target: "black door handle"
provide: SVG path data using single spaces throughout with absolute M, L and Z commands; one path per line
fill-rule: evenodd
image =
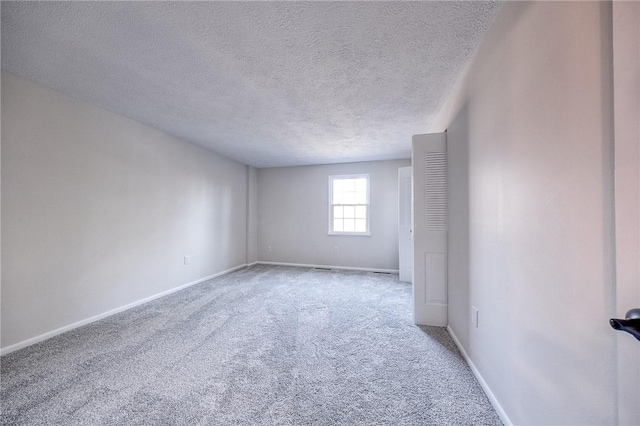
M 625 319 L 610 319 L 610 326 L 616 330 L 624 331 L 632 335 L 637 339 L 640 340 L 640 308 L 638 308 L 629 310 L 626 314 Z

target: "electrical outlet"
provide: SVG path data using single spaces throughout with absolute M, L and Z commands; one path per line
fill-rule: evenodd
M 472 316 L 471 321 L 472 319 L 472 324 L 477 328 L 479 327 L 478 316 L 478 309 L 474 307 L 472 307 Z
M 267 252 L 272 252 L 272 247 L 271 246 L 267 246 Z
M 339 248 L 340 247 L 336 246 L 333 248 L 333 252 L 335 253 L 339 253 Z
M 190 256 L 184 256 L 184 265 L 186 265 L 190 264 Z

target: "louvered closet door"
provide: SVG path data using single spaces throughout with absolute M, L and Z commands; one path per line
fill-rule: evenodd
M 413 169 L 413 197 L 414 263 L 413 286 L 414 320 L 416 324 L 439 326 L 447 326 L 447 312 L 447 170 L 446 133 L 413 135 L 412 163 Z

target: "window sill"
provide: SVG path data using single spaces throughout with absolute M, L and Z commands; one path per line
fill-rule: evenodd
M 330 236 L 371 236 L 370 232 L 328 232 L 329 237 Z

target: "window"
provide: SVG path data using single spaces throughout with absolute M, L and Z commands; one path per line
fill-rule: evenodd
M 370 235 L 369 230 L 369 174 L 361 174 L 359 175 L 351 175 L 329 176 L 329 234 L 340 235 Z

